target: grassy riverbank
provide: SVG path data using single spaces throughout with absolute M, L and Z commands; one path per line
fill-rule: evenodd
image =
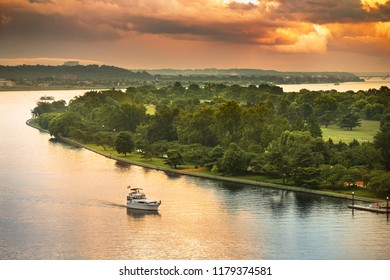
M 374 195 L 375 194 L 366 189 L 360 188 L 349 188 L 337 190 L 316 190 L 297 187 L 290 185 L 282 184 L 282 180 L 259 175 L 225 176 L 227 175 L 213 173 L 207 170 L 199 168 L 195 168 L 191 165 L 183 165 L 176 169 L 171 168 L 165 164 L 165 159 L 159 158 L 145 159 L 140 153 L 132 153 L 125 156 L 122 154 L 118 154 L 113 148 L 106 148 L 106 151 L 103 147 L 91 144 L 83 144 L 68 138 L 61 137 L 61 140 L 72 145 L 85 148 L 91 151 L 111 159 L 122 162 L 159 170 L 190 176 L 205 178 L 227 182 L 245 184 L 278 189 L 315 194 L 318 195 L 329 196 L 347 199 L 351 199 L 352 192 L 355 192 L 355 199 L 360 201 L 371 202 L 382 201 Z M 45 132 L 33 119 L 25 122 L 30 126 Z

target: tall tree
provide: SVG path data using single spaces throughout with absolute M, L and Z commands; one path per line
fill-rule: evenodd
M 177 169 L 177 165 L 184 164 L 184 162 L 182 154 L 177 150 L 168 150 L 167 154 L 167 158 L 165 162 L 165 163 L 173 168 Z
M 335 120 L 337 113 L 336 115 L 338 108 L 337 101 L 332 95 L 328 94 L 322 94 L 317 98 L 315 100 L 315 106 L 314 110 L 316 114 L 318 117 L 319 122 L 327 127 L 331 122 Z
M 384 166 L 385 166 L 386 170 L 390 171 L 390 130 L 388 131 L 381 131 L 376 134 L 374 138 L 374 143 L 375 147 L 379 150 L 381 155 L 381 159 L 380 159 Z
M 51 135 L 55 137 L 62 136 L 66 137 L 69 136 L 71 131 L 72 127 L 75 127 L 80 126 L 82 119 L 79 113 L 74 112 L 70 112 L 66 111 L 68 112 L 61 113 L 57 115 L 52 119 L 51 120 L 49 124 L 48 129 Z
M 163 105 L 161 106 L 157 106 L 156 110 L 156 114 L 151 117 L 151 121 L 147 133 L 148 140 L 151 144 L 156 141 L 161 140 L 173 141 L 178 139 L 176 127 L 175 127 L 174 123 L 179 113 L 178 109 Z
M 125 155 L 126 158 L 127 154 L 127 153 L 131 153 L 134 149 L 134 142 L 130 133 L 126 132 L 120 132 L 116 138 L 114 144 L 116 151 Z
M 315 137 L 314 139 L 308 131 L 285 131 L 280 137 L 272 142 L 267 149 L 266 157 L 270 165 L 274 167 L 284 180 L 292 175 L 297 168 L 314 167 L 319 167 L 319 165 L 323 163 L 324 157 L 318 149 L 318 144 Z
M 143 105 L 135 104 L 131 104 L 125 103 L 116 107 L 114 111 L 111 116 L 110 126 L 114 129 L 118 131 L 130 131 L 134 132 L 139 124 L 145 119 L 146 115 L 146 109 Z
M 189 144 L 198 143 L 207 146 L 214 146 L 218 144 L 218 140 L 216 134 L 213 130 L 214 125 L 215 121 L 215 108 L 208 106 L 210 107 L 203 107 L 199 109 L 194 112 L 182 112 L 178 117 L 176 123 L 177 132 L 178 136 L 180 142 L 184 144 Z
M 347 128 L 350 130 L 351 130 L 356 127 L 361 125 L 360 119 L 358 115 L 351 113 L 349 113 L 345 115 L 339 120 L 339 126 L 342 128 Z
M 220 162 L 219 160 L 218 167 L 218 171 L 223 172 L 227 174 L 241 174 L 245 172 L 246 171 L 249 164 L 249 157 L 246 152 L 239 147 L 236 143 L 230 143 L 228 148 L 225 152 L 223 157 Z
M 215 127 L 219 142 L 226 146 L 233 142 L 237 143 L 239 141 L 241 134 L 240 123 L 241 125 L 241 114 L 242 110 L 238 103 L 234 101 L 227 101 L 220 106 L 216 115 L 215 123 Z

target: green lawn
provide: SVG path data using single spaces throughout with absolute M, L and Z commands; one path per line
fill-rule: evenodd
M 379 121 L 375 121 L 361 120 L 361 126 L 355 128 L 351 131 L 340 127 L 334 124 L 327 126 L 329 128 L 321 127 L 323 134 L 323 138 L 326 142 L 330 137 L 334 143 L 338 143 L 340 140 L 346 143 L 352 142 L 354 138 L 360 142 L 373 142 L 374 137 L 379 130 L 379 126 L 380 122 Z
M 146 109 L 146 113 L 150 115 L 154 115 L 156 110 L 155 109 L 155 105 L 150 104 L 146 104 L 148 105 L 145 105 Z
M 154 166 L 165 166 L 165 159 L 154 157 L 152 159 L 148 159 L 144 158 L 141 154 L 136 152 L 130 153 L 128 153 L 125 158 L 124 154 L 120 154 L 114 149 L 110 147 L 108 147 L 105 151 L 102 146 L 98 146 L 93 144 L 84 144 L 84 145 L 93 149 L 99 152 L 103 153 L 107 155 L 111 155 L 115 157 L 122 158 L 125 160 L 135 161 L 138 162 Z

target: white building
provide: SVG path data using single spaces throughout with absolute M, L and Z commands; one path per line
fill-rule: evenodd
M 64 66 L 78 66 L 79 65 L 79 61 L 66 61 L 65 63 L 64 61 Z

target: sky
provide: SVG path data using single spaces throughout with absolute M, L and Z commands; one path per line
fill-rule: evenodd
M 51 65 L 61 65 L 64 61 L 77 60 L 82 64 L 105 64 L 131 69 L 150 69 L 173 68 L 179 69 L 222 68 L 249 68 L 285 71 L 337 71 L 360 72 L 390 72 L 390 0 L 182 0 L 11 0 L 0 0 L 0 65 L 36 64 Z

